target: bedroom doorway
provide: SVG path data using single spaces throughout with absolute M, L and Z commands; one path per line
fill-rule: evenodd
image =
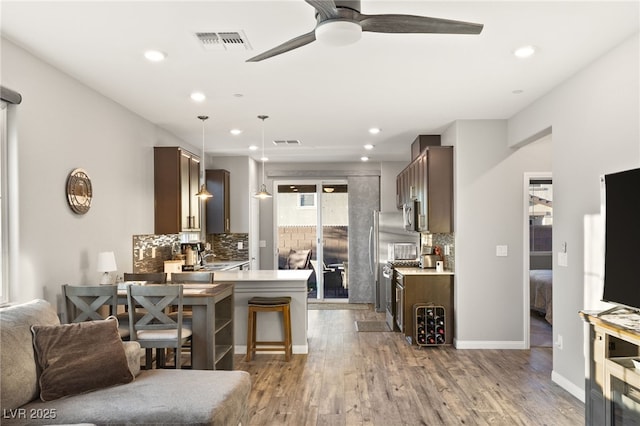
M 528 276 L 529 302 L 529 347 L 553 347 L 553 334 L 552 330 L 553 316 L 552 307 L 553 303 L 552 296 L 553 254 L 552 247 L 553 225 L 553 185 L 551 175 L 529 175 L 527 184 L 528 204 L 527 208 L 528 236 L 526 240 L 528 248 L 527 253 Z

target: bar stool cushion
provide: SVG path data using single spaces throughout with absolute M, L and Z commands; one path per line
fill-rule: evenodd
M 259 297 L 257 296 L 250 299 L 249 298 L 248 305 L 261 306 L 278 306 L 290 304 L 291 300 L 291 297 Z

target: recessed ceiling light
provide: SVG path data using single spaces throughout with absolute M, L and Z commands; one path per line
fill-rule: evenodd
M 167 58 L 167 54 L 161 51 L 155 50 L 148 50 L 144 52 L 144 55 L 146 59 L 152 62 L 160 62 Z
M 268 157 L 262 157 L 259 159 L 263 162 L 265 162 L 269 160 Z
M 249 148 L 249 150 L 254 151 L 258 150 L 259 147 L 255 145 L 250 145 Z
M 190 96 L 193 101 L 198 102 L 203 102 L 206 98 L 206 97 L 203 93 L 199 92 L 192 92 Z
M 377 134 L 380 133 L 381 129 L 379 128 L 370 128 L 369 131 L 369 133 L 373 134 Z
M 231 129 L 230 132 L 232 135 L 236 136 L 241 134 L 242 132 L 242 130 L 238 129 Z
M 512 93 L 515 94 L 520 94 L 524 92 L 524 90 L 520 89 L 515 89 L 517 90 L 513 90 Z
M 374 147 L 374 145 L 370 144 L 365 144 L 364 147 L 366 150 L 372 150 Z
M 516 49 L 513 53 L 516 57 L 521 58 L 528 58 L 532 56 L 536 53 L 537 50 L 535 46 L 529 45 L 525 45 L 527 46 L 522 46 Z
M 361 159 L 361 161 L 365 162 L 369 160 L 369 157 L 365 156 L 362 156 Z

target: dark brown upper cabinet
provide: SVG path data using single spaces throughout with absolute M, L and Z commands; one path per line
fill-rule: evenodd
M 214 170 L 206 170 L 206 184 L 207 190 L 214 196 L 206 201 L 206 228 L 207 234 L 218 234 L 230 232 L 230 172 L 223 169 L 218 169 Z
M 187 231 L 199 231 L 201 227 L 199 198 L 195 195 L 199 189 L 199 178 L 200 158 L 196 155 L 189 152 L 179 147 L 154 147 L 154 192 L 155 196 L 154 215 L 154 234 L 172 234 Z
M 419 209 L 418 228 L 419 232 L 440 233 L 453 233 L 453 147 L 447 146 L 427 146 L 396 178 L 396 200 L 397 208 L 401 209 L 403 205 L 411 200 L 418 200 L 420 204 Z

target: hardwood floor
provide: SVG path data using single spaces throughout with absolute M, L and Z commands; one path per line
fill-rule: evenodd
M 319 310 L 309 311 L 309 355 L 295 355 L 288 364 L 280 354 L 259 354 L 248 364 L 241 355 L 235 356 L 236 369 L 248 371 L 252 376 L 253 387 L 250 397 L 250 425 L 490 425 L 584 425 L 584 404 L 551 381 L 552 348 L 535 348 L 531 350 L 458 350 L 452 347 L 415 348 L 406 344 L 398 332 L 356 332 L 355 320 L 382 320 L 384 315 L 370 310 Z

